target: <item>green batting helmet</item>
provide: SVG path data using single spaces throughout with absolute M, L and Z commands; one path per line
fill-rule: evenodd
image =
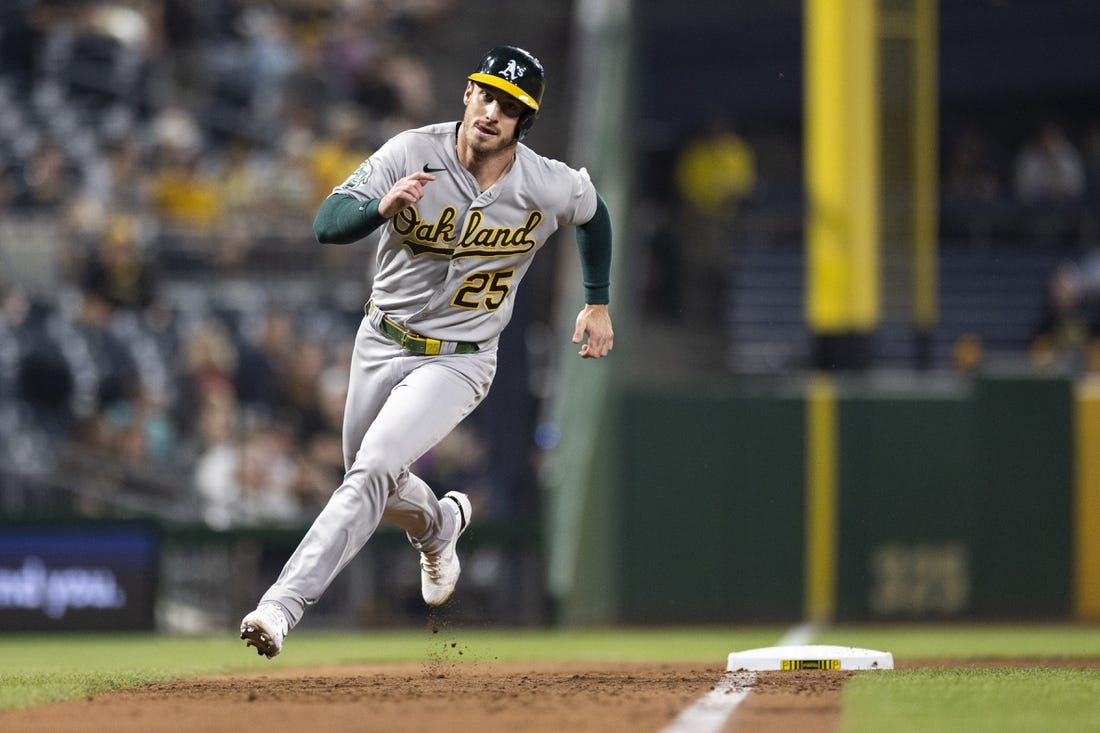
M 468 79 L 477 83 L 504 91 L 524 104 L 528 109 L 520 115 L 516 130 L 516 138 L 520 139 L 525 136 L 536 120 L 544 90 L 545 80 L 544 70 L 540 61 L 526 50 L 511 46 L 499 46 L 486 53 L 473 73 L 469 75 Z

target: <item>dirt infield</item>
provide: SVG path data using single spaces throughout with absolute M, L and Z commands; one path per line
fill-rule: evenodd
M 299 669 L 279 668 L 275 662 L 268 673 L 201 678 L 163 683 L 30 709 L 0 712 L 0 730 L 27 733 L 170 733 L 263 731 L 267 733 L 328 733 L 332 731 L 449 731 L 560 733 L 661 731 L 682 711 L 708 693 L 724 675 L 723 668 L 695 665 L 440 663 Z M 853 672 L 800 671 L 759 674 L 751 692 L 723 728 L 724 733 L 832 732 L 838 728 L 840 689 Z M 1100 660 L 1015 660 L 967 662 L 977 666 L 1100 666 Z M 929 660 L 922 662 L 899 663 L 898 667 L 959 667 L 958 661 Z
M 658 731 L 715 686 L 725 672 L 722 668 L 687 665 L 532 664 L 472 663 L 449 665 L 387 665 L 282 671 L 274 667 L 270 673 L 193 679 L 153 685 L 30 709 L 0 713 L 0 729 L 30 733 L 70 733 L 233 732 L 260 730 L 270 733 L 326 733 L 330 731 L 422 731 L 433 730 L 541 733 L 631 731 Z M 789 725 L 793 717 L 835 717 L 840 678 L 809 678 L 822 673 L 793 673 L 807 680 L 798 690 L 786 685 L 764 685 L 758 698 L 755 692 L 741 709 L 754 712 L 754 720 L 777 718 Z M 826 731 L 836 726 L 808 727 L 799 722 L 799 730 Z M 757 725 L 729 730 L 768 730 Z

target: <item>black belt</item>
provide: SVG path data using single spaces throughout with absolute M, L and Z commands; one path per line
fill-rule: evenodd
M 479 350 L 477 344 L 466 342 L 453 342 L 422 336 L 403 328 L 392 321 L 379 311 L 375 316 L 377 310 L 372 301 L 368 307 L 368 315 L 379 331 L 406 350 L 416 355 L 463 354 L 473 353 Z

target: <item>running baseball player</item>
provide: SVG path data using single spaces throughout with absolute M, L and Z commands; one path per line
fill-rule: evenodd
M 241 622 L 240 637 L 268 659 L 280 654 L 285 637 L 385 520 L 404 530 L 420 556 L 422 596 L 429 606 L 441 605 L 451 596 L 461 572 L 455 544 L 471 520 L 471 503 L 465 494 L 451 490 L 440 499 L 409 467 L 464 419 L 486 397 L 495 374 L 498 338 L 512 315 L 515 292 L 537 252 L 560 226 L 576 226 L 586 303 L 577 317 L 572 339 L 582 358 L 602 358 L 613 348 L 613 329 L 608 311 L 612 232 L 610 213 L 585 172 L 539 155 L 520 141 L 536 121 L 544 89 L 544 68 L 534 56 L 521 48 L 503 45 L 488 52 L 468 78 L 463 98 L 464 118 L 400 133 L 385 143 L 321 204 L 313 228 L 320 243 L 350 244 L 381 228 L 371 297 L 355 341 L 343 430 L 346 475 L 270 588 Z

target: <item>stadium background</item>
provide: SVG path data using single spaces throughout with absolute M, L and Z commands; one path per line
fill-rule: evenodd
M 570 237 L 560 236 L 532 273 L 503 347 L 501 375 L 488 402 L 418 468 L 441 491 L 460 486 L 477 497 L 480 518 L 453 612 L 458 619 L 504 624 L 783 621 L 807 616 L 871 619 L 1090 618 L 1100 614 L 1097 400 L 1092 384 L 1090 259 L 1098 234 L 1098 123 L 1088 103 L 1100 85 L 1100 70 L 1087 63 L 1100 12 L 1087 2 L 881 2 L 870 34 L 880 85 L 867 88 L 878 136 L 873 161 L 878 196 L 846 202 L 877 225 L 871 256 L 848 259 L 871 315 L 831 324 L 815 320 L 814 207 L 807 183 L 808 70 L 827 62 L 806 56 L 806 13 L 827 11 L 829 3 L 619 3 L 473 3 L 165 2 L 29 2 L 5 4 L 0 27 L 0 496 L 1 629 L 135 628 L 201 632 L 231 628 L 274 574 L 339 475 L 338 426 L 346 356 L 367 290 L 370 246 L 319 248 L 308 229 L 319 199 L 392 131 L 455 114 L 466 67 L 488 46 L 507 39 L 540 55 L 549 70 L 546 109 L 530 139 L 538 151 L 589 168 L 614 209 L 617 232 L 614 296 L 619 345 L 609 364 L 578 364 L 564 338 L 579 297 Z M 422 624 L 414 557 L 394 533 L 380 533 L 305 622 L 313 626 Z M 1061 201 L 1030 200 L 1014 187 L 1017 157 L 1047 121 L 1059 124 L 1088 172 L 1081 189 Z M 1065 327 L 1037 338 L 1054 275 L 1070 272 L 1080 298 Z M 935 95 L 909 97 L 923 53 L 935 52 Z M 935 160 L 934 205 L 913 206 L 923 181 L 914 160 Z M 706 208 L 684 194 L 724 185 L 731 195 Z M 54 605 L 31 601 L 42 578 L 60 578 Z M 864 84 L 861 67 L 840 58 L 841 80 Z M 704 142 L 701 168 L 685 164 L 692 142 Z M 851 16 L 866 19 L 870 3 L 850 3 Z M 720 125 L 738 138 L 709 138 Z M 520 28 L 501 40 L 493 28 Z

